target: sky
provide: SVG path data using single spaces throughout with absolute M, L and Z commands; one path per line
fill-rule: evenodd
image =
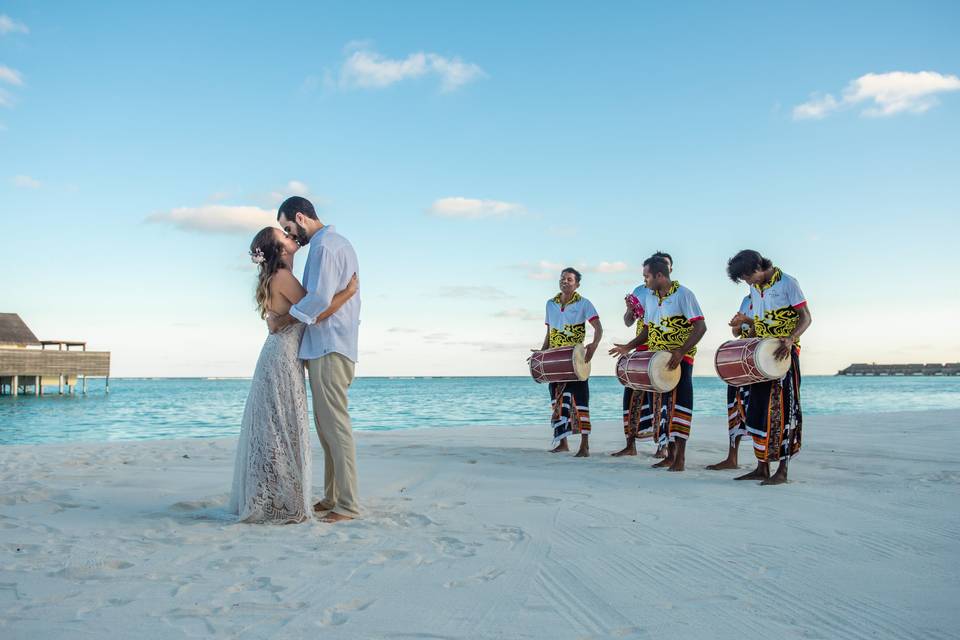
M 362 304 L 359 376 L 525 375 L 528 350 L 542 343 L 544 302 L 556 293 L 560 268 L 573 265 L 585 273 L 580 290 L 600 310 L 605 345 L 633 337 L 622 322 L 623 296 L 642 280 L 641 261 L 658 249 L 674 255 L 676 279 L 696 293 L 708 323 L 694 374 L 712 375 L 713 351 L 730 336 L 727 324 L 747 289 L 725 277 L 726 260 L 742 248 L 757 249 L 798 280 L 808 299 L 814 323 L 802 339 L 805 374 L 830 374 L 852 362 L 960 362 L 957 238 L 960 234 L 960 8 L 956 2 L 654 3 L 492 2 L 206 3 L 0 2 L 0 233 L 5 261 L 0 287 L 0 312 L 18 312 L 41 339 L 79 339 L 111 353 L 113 376 L 250 376 L 266 333 L 252 299 L 256 272 L 246 253 L 255 231 L 274 222 L 277 205 L 288 195 L 307 195 L 324 221 L 351 240 L 359 255 Z M 594 374 L 613 374 L 612 358 L 594 363 Z

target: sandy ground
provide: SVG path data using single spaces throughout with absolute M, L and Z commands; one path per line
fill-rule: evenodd
M 734 472 L 709 472 L 702 467 L 723 457 L 726 433 L 721 419 L 696 418 L 685 474 L 650 469 L 649 444 L 637 459 L 613 459 L 605 454 L 622 444 L 618 424 L 595 425 L 594 456 L 584 461 L 544 452 L 550 438 L 546 427 L 433 429 L 358 434 L 361 489 L 368 517 L 348 524 L 235 525 L 223 511 L 230 485 L 235 439 L 0 447 L 0 637 L 5 638 L 526 638 L 903 638 L 946 639 L 960 636 L 960 411 L 808 417 L 804 450 L 791 469 L 792 483 L 778 488 L 731 481 Z M 322 478 L 322 455 L 314 438 L 316 490 Z M 752 453 L 746 444 L 741 448 L 741 467 L 753 466 Z

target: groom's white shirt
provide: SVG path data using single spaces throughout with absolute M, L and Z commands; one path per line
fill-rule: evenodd
M 357 256 L 350 242 L 335 231 L 333 226 L 325 226 L 311 237 L 309 244 L 309 251 L 303 274 L 303 285 L 307 293 L 304 298 L 290 309 L 290 315 L 307 325 L 301 344 L 299 357 L 304 360 L 316 359 L 333 352 L 340 353 L 355 363 L 358 359 L 358 343 L 359 317 L 361 305 L 359 291 L 331 316 L 318 324 L 314 324 L 315 319 L 330 306 L 334 295 L 347 287 L 354 273 L 360 277 Z

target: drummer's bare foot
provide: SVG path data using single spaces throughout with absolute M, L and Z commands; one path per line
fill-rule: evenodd
M 662 446 L 659 446 L 654 455 L 654 457 L 659 458 L 666 458 L 667 456 L 667 451 L 666 447 Z
M 574 457 L 590 457 L 589 446 L 589 438 L 588 434 L 582 434 L 579 449 L 577 453 Z
M 717 470 L 738 469 L 738 457 L 736 448 L 730 448 L 726 459 L 721 462 L 705 466 L 707 470 Z
M 782 460 L 773 476 L 761 482 L 761 485 L 772 485 L 783 484 L 787 482 L 787 460 Z
M 769 467 L 767 463 L 760 462 L 755 470 L 751 472 L 734 478 L 734 480 L 766 480 L 770 478 Z
M 672 472 L 680 472 L 684 470 L 685 466 L 685 448 L 686 440 L 678 438 L 675 444 L 675 449 L 673 457 L 673 461 L 669 467 L 668 470 Z
M 561 443 L 551 450 L 551 453 L 569 452 L 569 447 L 566 437 L 561 442 Z
M 626 446 L 622 450 L 609 454 L 614 457 L 627 456 L 637 456 L 637 451 L 635 442 L 635 438 L 631 437 L 627 439 Z
M 669 458 L 665 458 L 651 466 L 655 468 L 669 467 L 674 462 Z

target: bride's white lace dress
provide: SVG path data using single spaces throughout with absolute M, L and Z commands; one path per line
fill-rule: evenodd
M 257 362 L 243 416 L 236 457 L 233 485 L 229 508 L 244 523 L 291 523 L 304 521 L 312 512 L 310 499 L 311 463 L 307 403 L 304 368 L 297 355 L 305 325 L 298 323 L 266 338 Z

